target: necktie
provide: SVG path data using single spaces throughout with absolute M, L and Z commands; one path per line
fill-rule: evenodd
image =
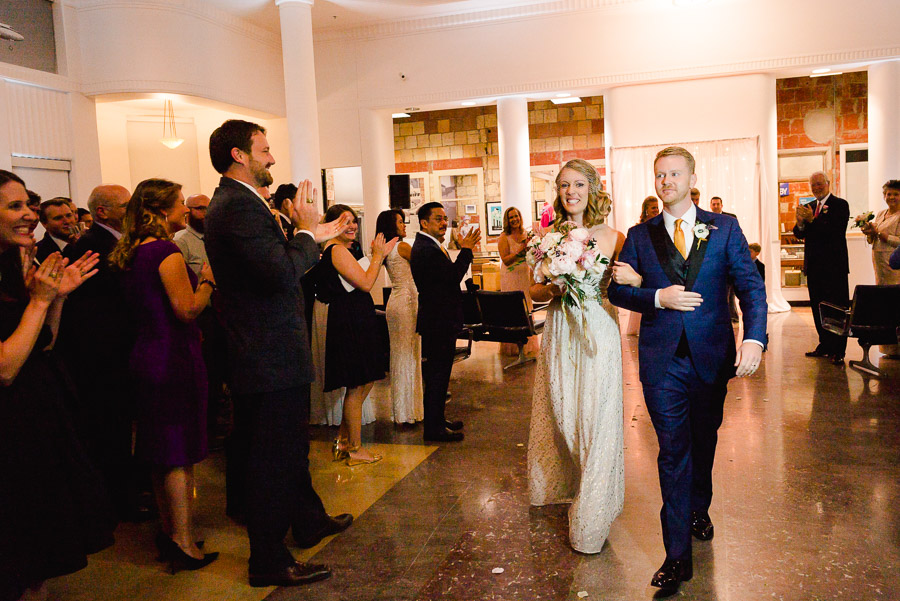
M 439 247 L 445 256 L 449 259 L 450 259 L 450 256 L 446 248 L 441 245 L 439 245 Z
M 818 201 L 815 213 L 814 214 L 814 218 L 818 216 L 820 213 L 824 204 L 824 202 L 822 201 Z
M 686 260 L 687 254 L 685 246 L 685 237 L 684 232 L 681 227 L 683 220 L 681 219 L 675 219 L 674 243 L 677 249 Z

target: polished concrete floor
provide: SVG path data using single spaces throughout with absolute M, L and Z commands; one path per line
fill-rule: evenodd
M 655 464 L 657 447 L 637 376 L 637 338 L 624 337 L 626 497 L 624 513 L 614 522 L 606 547 L 596 555 L 581 555 L 568 547 L 566 506 L 532 508 L 528 506 L 525 460 L 534 364 L 504 372 L 495 345 L 480 342 L 471 358 L 455 366 L 448 416 L 466 422 L 466 441 L 433 447 L 421 443 L 421 426 L 396 426 L 383 419 L 364 428 L 364 436 L 388 456 L 381 464 L 350 469 L 328 461 L 328 442 L 335 430 L 315 427 L 312 461 L 316 486 L 331 513 L 350 511 L 359 517 L 349 530 L 300 556 L 331 565 L 332 579 L 297 589 L 251 589 L 246 583 L 247 542 L 242 529 L 224 517 L 222 457 L 214 454 L 198 468 L 201 520 L 208 550 L 222 550 L 222 558 L 202 571 L 171 576 L 152 557 L 153 524 L 120 526 L 115 547 L 93 557 L 87 570 L 50 582 L 51 598 L 63 600 L 204 600 L 423 600 L 654 599 L 649 579 L 664 557 L 658 516 L 661 503 Z M 730 383 L 714 474 L 715 492 L 711 513 L 717 532 L 713 541 L 694 544 L 694 580 L 684 584 L 675 598 L 708 601 L 899 599 L 900 591 L 900 361 L 874 358 L 890 375 L 882 381 L 802 354 L 816 345 L 810 309 L 796 309 L 790 313 L 770 316 L 770 348 L 757 375 Z M 382 384 L 376 387 L 377 413 L 385 415 L 390 390 Z M 847 358 L 861 358 L 861 349 L 851 341 Z

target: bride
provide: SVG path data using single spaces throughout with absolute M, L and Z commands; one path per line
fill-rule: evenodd
M 623 410 L 621 342 L 616 310 L 605 297 L 611 273 L 609 267 L 601 279 L 601 296 L 585 300 L 581 307 L 563 307 L 559 299 L 563 292 L 556 285 L 534 284 L 529 291 L 535 301 L 551 301 L 545 323 L 535 379 L 528 452 L 530 503 L 536 506 L 569 502 L 569 525 L 570 545 L 579 552 L 596 553 L 600 551 L 609 533 L 612 522 L 622 510 L 624 498 Z M 580 158 L 568 161 L 556 178 L 558 193 L 554 206 L 556 218 L 551 227 L 556 228 L 567 220 L 587 229 L 611 264 L 624 242 L 624 236 L 603 223 L 611 208 L 611 199 L 602 189 L 599 176 L 593 166 Z M 594 345 L 589 344 L 586 337 L 593 337 Z M 587 329 L 580 327 L 584 319 Z

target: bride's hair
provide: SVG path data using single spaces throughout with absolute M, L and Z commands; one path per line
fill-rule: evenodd
M 604 223 L 611 210 L 611 197 L 604 191 L 599 175 L 594 167 L 585 160 L 576 158 L 568 161 L 556 176 L 557 193 L 554 203 L 555 219 L 553 225 L 555 230 L 569 218 L 559 193 L 560 178 L 563 170 L 568 168 L 576 171 L 586 177 L 589 183 L 589 191 L 588 202 L 582 220 L 584 226 L 589 228 Z

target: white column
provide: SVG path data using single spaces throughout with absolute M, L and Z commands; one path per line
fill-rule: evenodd
M 380 212 L 388 209 L 390 204 L 388 175 L 395 173 L 393 123 L 390 110 L 382 110 L 360 109 L 360 133 L 361 147 L 363 204 L 365 212 L 365 222 L 366 246 L 374 238 L 376 218 Z
M 295 182 L 309 178 L 317 188 L 321 185 L 318 116 L 311 11 L 314 0 L 276 0 L 280 18 L 286 113 L 290 144 L 291 179 Z
M 505 97 L 499 99 L 497 103 L 501 201 L 504 212 L 509 207 L 516 207 L 522 215 L 525 228 L 529 227 L 534 219 L 532 210 L 528 119 L 527 100 L 523 97 Z
M 900 61 L 891 61 L 871 65 L 868 69 L 868 150 L 869 209 L 877 212 L 886 207 L 883 198 L 882 186 L 888 179 L 900 179 Z

